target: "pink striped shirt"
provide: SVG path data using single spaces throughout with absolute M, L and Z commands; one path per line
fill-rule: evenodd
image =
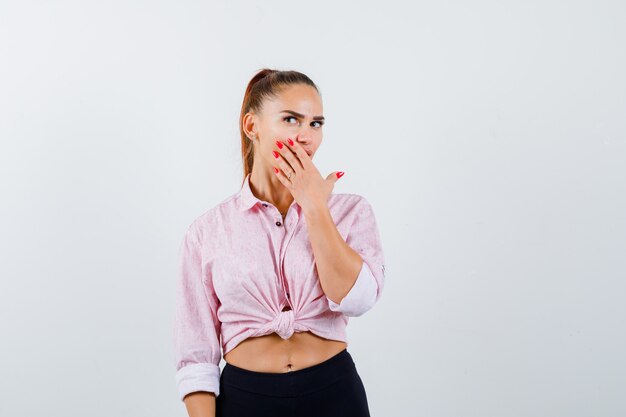
M 384 257 L 373 208 L 363 196 L 347 193 L 331 193 L 328 202 L 329 210 L 340 234 L 351 248 L 361 255 L 364 262 L 355 283 L 338 305 L 327 297 L 321 287 L 307 230 L 306 220 L 297 201 L 291 204 L 284 220 L 275 206 L 256 197 L 250 189 L 248 174 L 240 191 L 198 216 L 188 227 L 179 249 L 179 271 L 176 282 L 174 329 L 174 358 L 177 384 L 181 402 L 187 394 L 198 391 L 213 392 L 219 396 L 220 359 L 244 340 L 275 332 L 285 340 L 295 332 L 309 331 L 321 337 L 348 343 L 346 329 L 348 318 L 360 316 L 372 308 L 379 299 L 383 289 L 385 272 Z M 285 305 L 292 309 L 283 312 Z

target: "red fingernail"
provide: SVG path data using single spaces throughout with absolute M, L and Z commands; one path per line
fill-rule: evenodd
M 294 142 L 290 139 L 292 138 L 288 138 L 288 141 L 291 146 L 295 145 L 294 144 Z
M 281 150 L 283 147 L 282 141 L 281 143 L 279 140 L 278 140 L 276 140 L 277 147 L 278 146 Z
M 273 154 L 276 159 L 277 157 L 278 159 L 279 155 L 276 151 L 272 151 Z
M 275 173 L 278 173 L 280 171 L 275 167 L 273 167 L 275 171 Z
M 339 172 L 336 174 L 337 178 L 341 178 L 344 174 L 344 172 Z

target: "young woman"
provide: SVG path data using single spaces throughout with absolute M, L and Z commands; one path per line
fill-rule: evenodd
M 365 198 L 356 194 L 331 192 L 343 172 L 334 172 L 324 178 L 311 160 L 322 142 L 324 120 L 320 92 L 310 78 L 300 72 L 263 69 L 254 76 L 246 90 L 240 117 L 244 177 L 241 189 L 195 219 L 188 228 L 180 248 L 180 267 L 177 283 L 174 336 L 176 375 L 180 398 L 184 402 L 190 417 L 337 416 L 367 417 L 369 413 L 365 388 L 348 351 L 346 328 L 349 317 L 359 316 L 371 309 L 381 296 L 384 283 L 384 257 L 373 209 Z M 226 364 L 220 374 L 222 350 Z

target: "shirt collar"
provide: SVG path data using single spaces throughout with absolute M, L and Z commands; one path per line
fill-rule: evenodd
M 244 182 L 239 193 L 239 201 L 240 211 L 244 211 L 249 209 L 254 206 L 257 202 L 261 201 L 252 193 L 249 182 L 250 174 L 247 174 L 244 180 Z

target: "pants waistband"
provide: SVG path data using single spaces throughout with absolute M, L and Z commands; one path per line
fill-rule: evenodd
M 220 383 L 226 385 L 257 394 L 282 397 L 292 397 L 315 392 L 335 383 L 342 378 L 352 376 L 356 371 L 355 363 L 346 348 L 339 353 L 321 363 L 298 370 L 281 373 L 258 372 L 245 369 L 227 363 L 223 369 L 220 378 Z

